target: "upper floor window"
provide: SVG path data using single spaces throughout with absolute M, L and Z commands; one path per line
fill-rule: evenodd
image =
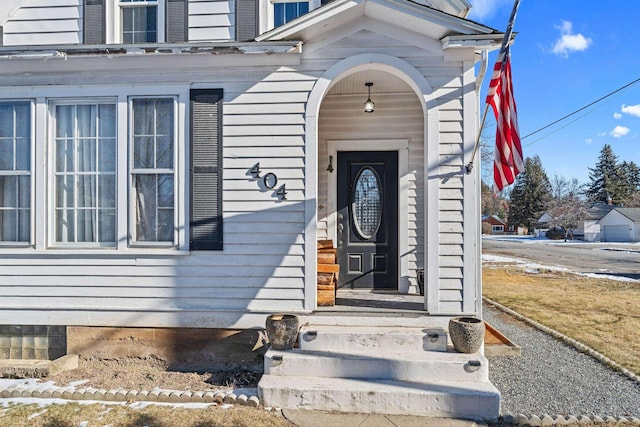
M 123 43 L 153 43 L 158 42 L 160 7 L 158 0 L 119 0 L 119 4 L 121 20 L 121 34 Z
M 280 26 L 300 16 L 309 12 L 309 2 L 307 1 L 302 2 L 290 1 L 277 1 L 273 3 L 274 11 L 273 9 L 274 17 L 274 27 Z
M 187 40 L 188 0 L 82 0 L 83 8 L 83 43 L 88 44 L 105 44 L 124 43 L 128 44 L 149 43 L 181 43 Z
M 117 9 L 116 13 L 117 19 L 116 24 L 120 27 L 118 33 L 120 37 L 120 42 L 125 43 L 155 43 L 164 41 L 164 29 L 165 1 L 161 0 L 116 0 Z
M 0 102 L 0 243 L 29 243 L 30 239 L 31 195 L 31 105 L 28 101 Z
M 310 0 L 306 1 L 288 0 L 258 0 L 259 5 L 258 28 L 258 33 L 260 34 L 287 23 L 303 15 L 320 7 L 322 0 Z

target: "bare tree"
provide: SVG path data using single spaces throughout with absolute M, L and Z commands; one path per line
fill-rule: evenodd
M 624 201 L 624 206 L 627 207 L 640 207 L 640 191 L 638 191 L 631 193 Z
M 549 222 L 550 226 L 560 228 L 564 233 L 564 242 L 568 239 L 573 239 L 573 230 L 588 216 L 588 206 L 587 202 L 583 200 L 576 195 L 568 195 L 564 197 L 551 199 L 547 212 L 551 218 Z
M 562 176 L 555 174 L 550 181 L 551 187 L 551 195 L 553 199 L 558 200 L 568 197 L 574 197 L 579 198 L 584 191 L 584 184 L 580 184 L 577 178 L 568 179 Z

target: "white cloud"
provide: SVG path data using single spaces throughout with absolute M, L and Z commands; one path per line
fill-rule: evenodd
M 596 136 L 603 137 L 607 135 L 607 133 L 605 132 L 600 132 L 596 134 L 598 135 Z
M 614 112 L 613 117 L 616 119 L 620 119 L 622 118 L 622 114 L 617 112 Z
M 579 51 L 584 51 L 591 45 L 592 41 L 591 39 L 580 34 L 573 34 L 572 27 L 572 23 L 568 21 L 563 21 L 562 26 L 556 28 L 560 28 L 560 38 L 556 40 L 552 50 L 554 54 L 566 57 L 568 56 L 570 52 Z
M 593 140 L 591 139 L 593 138 L 587 138 L 586 140 L 585 138 L 585 143 L 587 144 L 591 144 Z
M 623 104 L 620 110 L 624 113 L 639 117 L 640 117 L 640 104 L 633 105 L 629 106 L 627 106 Z
M 499 9 L 506 7 L 512 7 L 513 3 L 511 0 L 470 0 L 472 7 L 468 17 L 473 20 L 479 20 L 481 21 L 494 16 Z
M 630 129 L 626 127 L 617 125 L 609 134 L 613 137 L 615 138 L 619 138 L 626 135 L 630 132 Z

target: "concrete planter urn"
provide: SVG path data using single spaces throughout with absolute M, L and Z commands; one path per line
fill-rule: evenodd
M 454 346 L 455 350 L 461 353 L 474 353 L 478 351 L 483 343 L 485 332 L 485 323 L 480 319 L 472 317 L 454 317 L 449 322 L 449 334 Z
M 266 322 L 266 331 L 267 337 L 272 348 L 278 350 L 285 350 L 292 349 L 297 341 L 299 328 L 299 321 L 298 316 L 290 314 L 272 314 L 267 317 Z

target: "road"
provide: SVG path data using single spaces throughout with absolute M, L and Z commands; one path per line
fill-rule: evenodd
M 577 244 L 557 242 L 550 244 L 539 241 L 535 242 L 499 240 L 489 239 L 482 239 L 482 253 L 524 259 L 543 265 L 564 267 L 576 272 L 605 274 L 621 276 L 640 280 L 640 246 L 625 245 L 589 244 Z

